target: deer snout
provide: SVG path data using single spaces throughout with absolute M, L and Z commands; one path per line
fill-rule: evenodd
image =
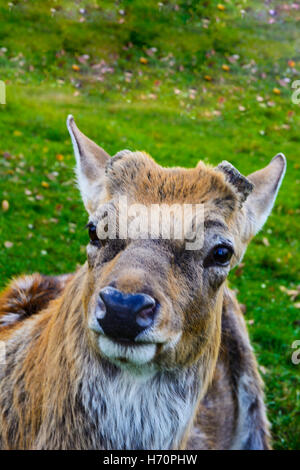
M 110 286 L 106 286 L 99 292 L 98 305 L 101 314 L 97 316 L 97 320 L 105 335 L 112 338 L 123 341 L 134 341 L 137 335 L 153 325 L 154 320 L 157 308 L 157 304 L 154 298 L 147 294 L 141 293 L 132 294 L 123 292 Z

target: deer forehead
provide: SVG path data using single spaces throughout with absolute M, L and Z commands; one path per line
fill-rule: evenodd
M 226 182 L 224 175 L 220 172 L 200 162 L 196 168 L 187 169 L 178 167 L 174 168 L 164 168 L 157 164 L 150 156 L 143 152 L 120 152 L 115 156 L 109 160 L 106 169 L 106 187 L 110 197 L 120 194 L 126 194 L 133 202 L 145 204 L 157 204 L 161 203 L 170 204 L 177 203 L 182 204 L 186 203 L 191 204 L 212 203 L 216 211 L 224 209 L 228 209 L 228 214 L 235 209 L 238 197 L 231 185 Z

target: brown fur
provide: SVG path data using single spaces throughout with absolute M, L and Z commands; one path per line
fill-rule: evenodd
M 51 278 L 35 275 L 14 280 L 0 297 L 0 340 L 6 343 L 6 364 L 0 366 L 0 449 L 70 449 L 161 448 L 222 449 L 232 448 L 270 448 L 268 427 L 263 400 L 262 384 L 239 305 L 225 283 L 229 269 L 209 264 L 209 254 L 216 238 L 230 237 L 234 244 L 234 253 L 229 267 L 236 265 L 243 255 L 247 243 L 254 234 L 253 208 L 244 203 L 253 187 L 237 171 L 208 168 L 202 162 L 194 169 L 163 169 L 144 153 L 121 152 L 110 160 L 102 150 L 97 158 L 97 146 L 86 139 L 71 122 L 70 126 L 78 144 L 79 160 L 78 175 L 85 204 L 95 224 L 99 223 L 104 203 L 114 207 L 118 195 L 126 194 L 131 202 L 154 203 L 204 203 L 206 228 L 204 247 L 195 253 L 187 252 L 181 242 L 169 240 L 110 240 L 103 249 L 88 245 L 87 262 L 76 273 L 65 278 Z M 150 338 L 155 337 L 155 355 L 150 365 L 138 366 L 123 358 L 113 360 L 101 351 L 100 334 L 89 324 L 94 317 L 99 290 L 105 286 L 112 286 L 127 293 L 143 292 L 153 296 L 159 302 L 160 310 Z M 88 178 L 92 171 L 93 200 L 80 178 Z M 186 405 L 189 414 L 178 436 L 177 430 L 185 416 L 180 418 L 181 407 Z M 126 402 L 134 392 L 136 396 L 127 410 Z M 145 387 L 138 377 L 145 373 Z M 152 392 L 157 409 L 151 408 Z M 10 320 L 10 324 L 1 326 L 3 319 Z M 118 399 L 126 398 L 120 409 Z M 116 393 L 112 405 L 110 393 Z M 157 418 L 162 420 L 158 429 Z
M 2 327 L 2 333 L 5 329 L 9 331 L 12 328 L 19 327 L 19 323 L 25 320 L 29 317 L 38 313 L 48 306 L 49 302 L 54 299 L 62 292 L 65 285 L 73 275 L 50 277 L 36 273 L 32 275 L 22 276 L 12 281 L 2 293 L 0 300 L 0 327 Z M 13 315 L 12 321 L 7 321 L 7 316 Z

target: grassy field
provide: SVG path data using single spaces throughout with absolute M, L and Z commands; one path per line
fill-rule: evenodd
M 283 152 L 287 157 L 288 169 L 273 212 L 263 230 L 253 241 L 241 265 L 230 276 L 230 285 L 237 290 L 240 302 L 246 305 L 245 315 L 266 388 L 266 400 L 276 449 L 300 449 L 300 366 L 292 365 L 292 342 L 300 339 L 299 306 L 299 266 L 300 105 L 292 104 L 292 82 L 300 76 L 300 3 L 268 1 L 205 1 L 185 0 L 156 2 L 152 0 L 100 1 L 0 1 L 0 80 L 6 81 L 7 105 L 0 105 L 0 201 L 7 201 L 0 210 L 0 288 L 14 275 L 37 271 L 49 274 L 69 272 L 84 262 L 87 236 L 84 226 L 87 220 L 73 177 L 74 158 L 64 120 L 72 112 L 81 130 L 112 154 L 123 148 L 147 150 L 160 164 L 194 166 L 200 159 L 215 164 L 226 158 L 245 175 L 265 166 L 276 153 Z

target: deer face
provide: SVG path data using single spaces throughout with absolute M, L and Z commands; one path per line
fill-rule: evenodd
M 77 162 L 77 177 L 84 204 L 89 214 L 88 228 L 90 239 L 87 249 L 87 270 L 83 300 L 86 322 L 93 345 L 100 354 L 119 366 L 138 369 L 169 369 L 191 365 L 200 360 L 207 366 L 217 358 L 220 339 L 222 304 L 224 283 L 229 272 L 241 259 L 249 241 L 264 223 L 271 210 L 285 170 L 285 158 L 279 153 L 267 167 L 245 178 L 226 161 L 215 168 L 207 167 L 201 161 L 195 169 L 188 170 L 180 168 L 167 169 L 157 165 L 146 153 L 122 151 L 112 158 L 79 131 L 72 117 L 68 117 L 68 123 Z M 184 209 L 188 206 L 193 208 L 189 218 L 184 220 Z M 172 225 L 166 238 L 163 225 L 167 222 Z M 189 244 L 185 233 L 181 229 L 188 226 Z M 196 218 L 197 208 L 201 210 L 201 220 Z M 180 236 L 174 236 L 180 222 Z M 154 230 L 151 224 L 154 220 L 159 221 Z M 136 230 L 130 230 L 130 221 Z M 171 213 L 163 212 L 172 207 Z M 135 209 L 129 217 L 131 207 Z

